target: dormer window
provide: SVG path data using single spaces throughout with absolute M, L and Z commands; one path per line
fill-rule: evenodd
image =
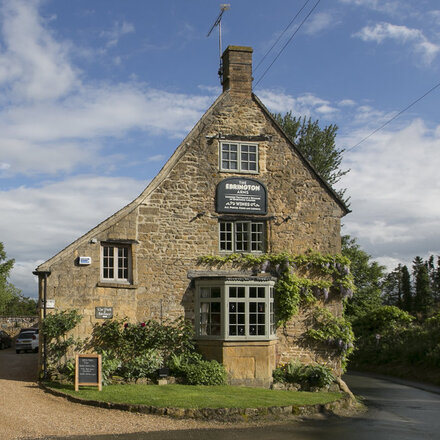
M 254 174 L 258 173 L 258 145 L 254 144 L 233 142 L 222 142 L 220 145 L 220 170 L 226 172 L 249 173 Z

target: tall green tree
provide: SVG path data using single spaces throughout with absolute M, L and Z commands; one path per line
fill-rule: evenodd
M 408 268 L 405 264 L 401 270 L 401 277 L 402 299 L 402 309 L 408 312 L 408 313 L 412 313 L 413 307 L 413 299 L 412 295 L 411 278 Z
M 15 288 L 12 284 L 8 282 L 8 278 L 11 270 L 12 270 L 14 263 L 14 259 L 8 259 L 5 251 L 3 243 L 0 242 L 0 315 L 6 314 L 7 305 L 14 297 L 17 292 Z
M 389 305 L 396 306 L 402 308 L 403 303 L 402 280 L 402 266 L 399 264 L 394 270 L 386 275 L 383 282 L 382 287 L 382 293 L 384 304 Z
M 21 316 L 36 315 L 36 302 L 29 298 L 22 297 L 20 290 L 16 288 L 13 284 L 8 281 L 9 276 L 14 264 L 14 259 L 8 259 L 5 251 L 3 243 L 0 242 L 0 316 Z
M 437 309 L 440 305 L 440 256 L 437 256 L 437 262 L 435 263 L 434 255 L 431 255 L 427 262 L 429 274 L 431 290 L 434 303 L 437 305 Z
M 413 300 L 412 296 L 411 277 L 406 265 L 399 264 L 393 271 L 386 275 L 382 287 L 382 293 L 384 304 L 398 307 L 410 313 L 412 312 Z
M 413 310 L 419 319 L 425 319 L 428 315 L 433 304 L 433 300 L 429 277 L 428 265 L 421 257 L 417 256 L 413 261 L 414 292 Z
M 351 271 L 353 275 L 356 289 L 352 298 L 348 300 L 345 306 L 345 315 L 352 323 L 355 334 L 357 322 L 363 319 L 368 314 L 382 306 L 381 289 L 382 280 L 385 274 L 385 268 L 377 263 L 371 260 L 371 256 L 361 249 L 355 238 L 346 235 L 342 237 L 342 254 L 350 259 L 351 263 Z
M 273 115 L 275 119 L 282 128 L 289 138 L 301 152 L 311 163 L 321 176 L 332 186 L 339 182 L 342 177 L 350 171 L 348 170 L 342 170 L 341 166 L 344 150 L 337 148 L 335 140 L 338 127 L 333 124 L 320 128 L 318 120 L 314 121 L 310 118 L 293 116 L 291 112 L 287 112 L 284 116 L 279 113 Z M 343 189 L 338 192 L 343 200 L 346 189 Z

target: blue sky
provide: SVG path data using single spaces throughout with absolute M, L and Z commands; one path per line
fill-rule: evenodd
M 221 91 L 218 76 L 218 30 L 205 37 L 219 12 L 220 2 L 209 0 L 162 0 L 158 2 L 135 0 L 77 0 L 73 1 L 0 0 L 0 237 L 10 258 L 17 260 L 10 280 L 28 296 L 36 297 L 37 286 L 31 270 L 137 196 L 155 175 L 188 132 Z M 338 124 L 337 146 L 348 150 L 440 81 L 440 3 L 432 0 L 322 0 L 264 77 L 263 73 L 317 1 L 310 0 L 301 14 L 254 73 L 254 91 L 271 111 L 309 116 L 320 121 L 320 125 Z M 348 188 L 353 212 L 343 219 L 343 232 L 355 236 L 366 251 L 391 269 L 400 262 L 407 264 L 417 255 L 440 254 L 439 205 L 440 132 L 438 88 L 378 133 L 344 155 L 343 167 L 352 169 L 339 184 Z M 253 46 L 255 68 L 306 0 L 231 0 L 222 22 L 223 44 Z

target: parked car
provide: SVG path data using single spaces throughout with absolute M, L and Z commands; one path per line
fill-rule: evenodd
M 19 334 L 15 342 L 15 347 L 17 355 L 22 351 L 26 352 L 26 351 L 30 350 L 34 352 L 38 352 L 39 342 L 39 336 L 38 332 L 32 331 L 24 331 Z
M 0 349 L 3 349 L 8 348 L 12 346 L 12 339 L 9 335 L 9 334 L 2 330 L 0 330 Z
M 20 331 L 20 333 L 29 332 L 35 333 L 39 333 L 39 328 L 37 327 L 32 327 L 30 328 L 22 328 Z

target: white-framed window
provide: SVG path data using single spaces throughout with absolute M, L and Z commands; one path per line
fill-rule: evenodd
M 235 252 L 254 253 L 265 252 L 265 222 L 257 221 L 241 221 L 219 221 L 219 249 L 223 252 Z
M 108 243 L 102 243 L 101 248 L 101 277 L 102 281 L 121 283 L 130 283 L 132 278 L 131 273 L 132 268 L 131 259 L 131 246 L 126 244 Z
M 257 174 L 259 170 L 258 163 L 258 145 L 254 144 L 233 142 L 222 142 L 220 145 L 220 170 L 223 171 Z
M 219 339 L 230 340 L 241 339 L 252 340 L 271 339 L 275 338 L 276 332 L 274 314 L 274 281 L 230 281 L 226 280 L 220 281 L 201 281 L 196 281 L 197 300 L 196 321 L 196 335 L 203 339 Z

